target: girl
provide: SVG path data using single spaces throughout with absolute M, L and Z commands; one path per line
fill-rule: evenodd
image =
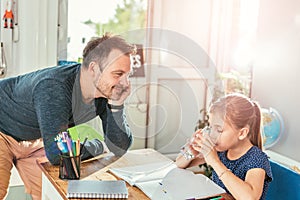
M 188 157 L 181 154 L 176 158 L 177 167 L 184 168 L 206 163 L 214 169 L 212 176 L 213 181 L 223 188 L 236 199 L 265 199 L 268 187 L 272 179 L 272 175 L 269 161 L 267 156 L 262 150 L 262 141 L 260 132 L 261 122 L 261 113 L 259 105 L 241 94 L 231 94 L 221 98 L 212 105 L 209 110 L 209 121 L 211 132 L 205 135 L 203 130 L 196 131 L 193 135 L 191 141 L 188 145 L 192 156 Z

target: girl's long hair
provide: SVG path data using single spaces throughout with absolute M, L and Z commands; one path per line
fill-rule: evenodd
M 250 139 L 251 143 L 261 149 L 263 148 L 261 132 L 261 111 L 260 107 L 258 103 L 245 96 L 241 94 L 233 93 L 235 94 L 230 94 L 220 98 L 215 102 L 211 106 L 209 112 L 212 113 L 222 114 L 224 116 L 224 120 L 233 126 L 233 128 L 238 129 L 238 130 L 248 126 L 249 128 L 248 138 Z

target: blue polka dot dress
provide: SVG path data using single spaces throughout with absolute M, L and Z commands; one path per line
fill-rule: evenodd
M 263 152 L 256 146 L 254 146 L 249 149 L 247 153 L 246 153 L 238 159 L 236 160 L 229 160 L 227 157 L 227 151 L 221 152 L 218 153 L 220 159 L 223 164 L 229 169 L 238 177 L 243 180 L 245 180 L 246 174 L 248 170 L 255 168 L 261 168 L 265 170 L 266 174 L 263 191 L 262 195 L 260 199 L 265 199 L 266 195 L 269 185 L 273 178 L 272 174 L 269 160 L 267 155 Z M 217 174 L 213 171 L 212 176 L 212 180 L 216 183 L 221 187 L 225 189 L 228 193 L 230 193 L 226 188 L 221 180 L 219 179 Z

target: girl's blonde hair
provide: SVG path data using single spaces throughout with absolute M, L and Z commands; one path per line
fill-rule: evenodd
M 236 129 L 241 129 L 248 126 L 249 130 L 248 137 L 253 145 L 258 146 L 261 150 L 263 146 L 261 134 L 261 110 L 259 104 L 244 95 L 235 93 L 234 94 L 230 94 L 220 98 L 215 102 L 211 106 L 209 112 L 212 113 L 222 114 L 224 116 L 224 120 L 231 125 Z

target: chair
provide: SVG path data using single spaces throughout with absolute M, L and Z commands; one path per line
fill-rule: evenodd
M 268 200 L 272 200 L 293 199 L 300 199 L 300 174 L 299 174 L 285 166 L 273 160 L 270 160 L 271 167 L 273 175 L 273 180 L 270 184 L 267 195 L 266 199 Z

